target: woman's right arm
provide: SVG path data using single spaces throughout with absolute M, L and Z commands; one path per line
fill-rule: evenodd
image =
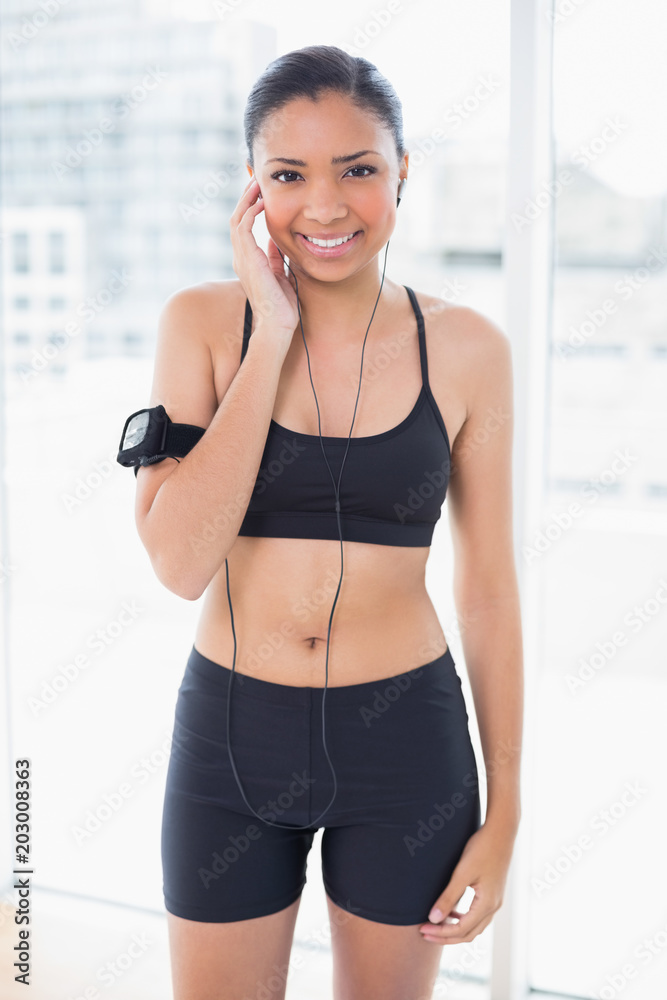
M 159 580 L 170 590 L 185 599 L 198 600 L 219 569 L 234 544 L 251 498 L 267 438 L 282 366 L 299 320 L 298 299 L 284 271 L 284 262 L 275 243 L 270 238 L 267 255 L 258 246 L 251 231 L 255 217 L 265 209 L 256 178 L 251 177 L 230 218 L 230 237 L 234 253 L 233 265 L 251 305 L 256 324 L 242 365 L 234 337 L 216 337 L 216 331 L 230 330 L 237 289 L 223 282 L 212 306 L 211 293 L 205 288 L 185 289 L 170 296 L 160 315 L 155 369 L 150 406 L 163 405 L 172 422 L 195 424 L 206 431 L 189 453 L 179 460 L 172 458 L 138 469 L 135 514 L 137 529 Z M 214 372 L 212 363 L 214 338 L 216 359 L 222 354 L 222 368 Z M 224 384 L 219 405 L 215 382 L 220 375 Z M 220 293 L 225 292 L 220 316 Z
M 159 580 L 171 591 L 188 600 L 198 599 L 225 559 L 235 541 L 250 500 L 263 453 L 283 362 L 290 340 L 259 321 L 252 334 L 243 364 L 232 354 L 231 343 L 219 347 L 225 358 L 223 376 L 228 388 L 218 406 L 210 349 L 203 333 L 211 323 L 210 293 L 204 289 L 188 288 L 171 295 L 160 314 L 154 376 L 149 406 L 163 405 L 173 423 L 192 423 L 207 429 L 193 449 L 178 461 L 172 458 L 138 469 L 135 515 L 138 532 Z M 231 295 L 227 295 L 224 315 L 228 312 Z

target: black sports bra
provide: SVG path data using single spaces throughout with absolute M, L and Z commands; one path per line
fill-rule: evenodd
M 396 426 L 378 434 L 351 438 L 340 484 L 340 514 L 343 540 L 398 546 L 429 546 L 445 498 L 450 474 L 451 452 L 447 429 L 429 385 L 424 320 L 413 289 L 405 286 L 417 320 L 422 379 L 422 387 L 411 413 Z M 247 536 L 326 539 L 339 541 L 334 485 L 323 455 L 319 435 L 300 434 L 271 420 L 254 490 L 238 534 Z M 323 445 L 336 485 L 349 438 L 322 436 Z M 246 354 L 252 323 L 252 310 L 246 298 L 241 364 Z

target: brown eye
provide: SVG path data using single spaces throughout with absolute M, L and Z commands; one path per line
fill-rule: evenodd
M 282 176 L 286 175 L 290 175 L 294 177 L 300 176 L 297 172 L 284 170 L 275 173 L 271 175 L 273 179 L 277 179 Z M 280 183 L 293 183 L 293 181 L 283 181 Z

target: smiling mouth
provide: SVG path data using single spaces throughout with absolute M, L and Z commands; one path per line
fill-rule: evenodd
M 307 250 L 310 255 L 316 258 L 323 259 L 337 258 L 352 252 L 362 238 L 363 231 L 359 230 L 345 237 L 340 237 L 329 240 L 323 240 L 300 233 L 296 234 L 298 239 Z
M 301 234 L 307 241 L 323 248 L 330 248 L 330 247 L 342 245 L 356 236 L 361 231 L 356 231 L 346 236 L 328 239 L 326 240 L 308 236 L 305 234 Z

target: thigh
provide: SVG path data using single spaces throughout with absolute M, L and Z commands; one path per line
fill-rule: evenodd
M 325 891 L 333 903 L 366 920 L 397 926 L 416 926 L 427 921 L 431 907 L 446 886 L 469 838 L 480 826 L 478 775 L 468 727 L 468 719 L 460 681 L 450 653 L 413 672 L 372 685 L 360 685 L 361 700 L 344 706 L 338 704 L 333 711 L 332 756 L 342 763 L 340 783 L 344 790 L 340 808 L 322 836 L 322 868 Z
M 161 845 L 164 902 L 168 912 L 190 921 L 217 922 L 242 921 L 271 914 L 284 909 L 299 897 L 306 881 L 307 858 L 315 832 L 273 828 L 247 813 L 234 811 L 217 800 L 221 775 L 214 770 L 207 772 L 182 761 L 172 753 L 169 764 L 162 816 Z
M 162 816 L 161 845 L 165 907 L 169 913 L 189 921 L 212 923 L 243 921 L 275 914 L 291 905 L 299 897 L 306 880 L 307 856 L 314 838 L 314 829 L 297 829 L 302 814 L 307 813 L 310 790 L 308 782 L 294 779 L 297 767 L 308 759 L 308 726 L 306 718 L 299 729 L 299 712 L 288 706 L 248 696 L 240 684 L 231 699 L 230 726 L 236 770 L 232 770 L 227 743 L 227 674 L 192 654 L 178 693 Z
M 174 1000 L 237 1000 L 241 997 L 269 996 L 274 1000 L 284 1000 L 294 930 L 300 903 L 299 899 L 282 911 L 258 918 L 226 923 L 209 923 L 189 920 L 167 913 Z
M 336 1000 L 431 1000 L 442 957 L 442 948 L 424 940 L 418 930 L 419 924 L 402 926 L 370 921 L 338 906 L 327 895 L 327 902 L 331 925 L 331 945 L 333 961 L 333 993 Z

